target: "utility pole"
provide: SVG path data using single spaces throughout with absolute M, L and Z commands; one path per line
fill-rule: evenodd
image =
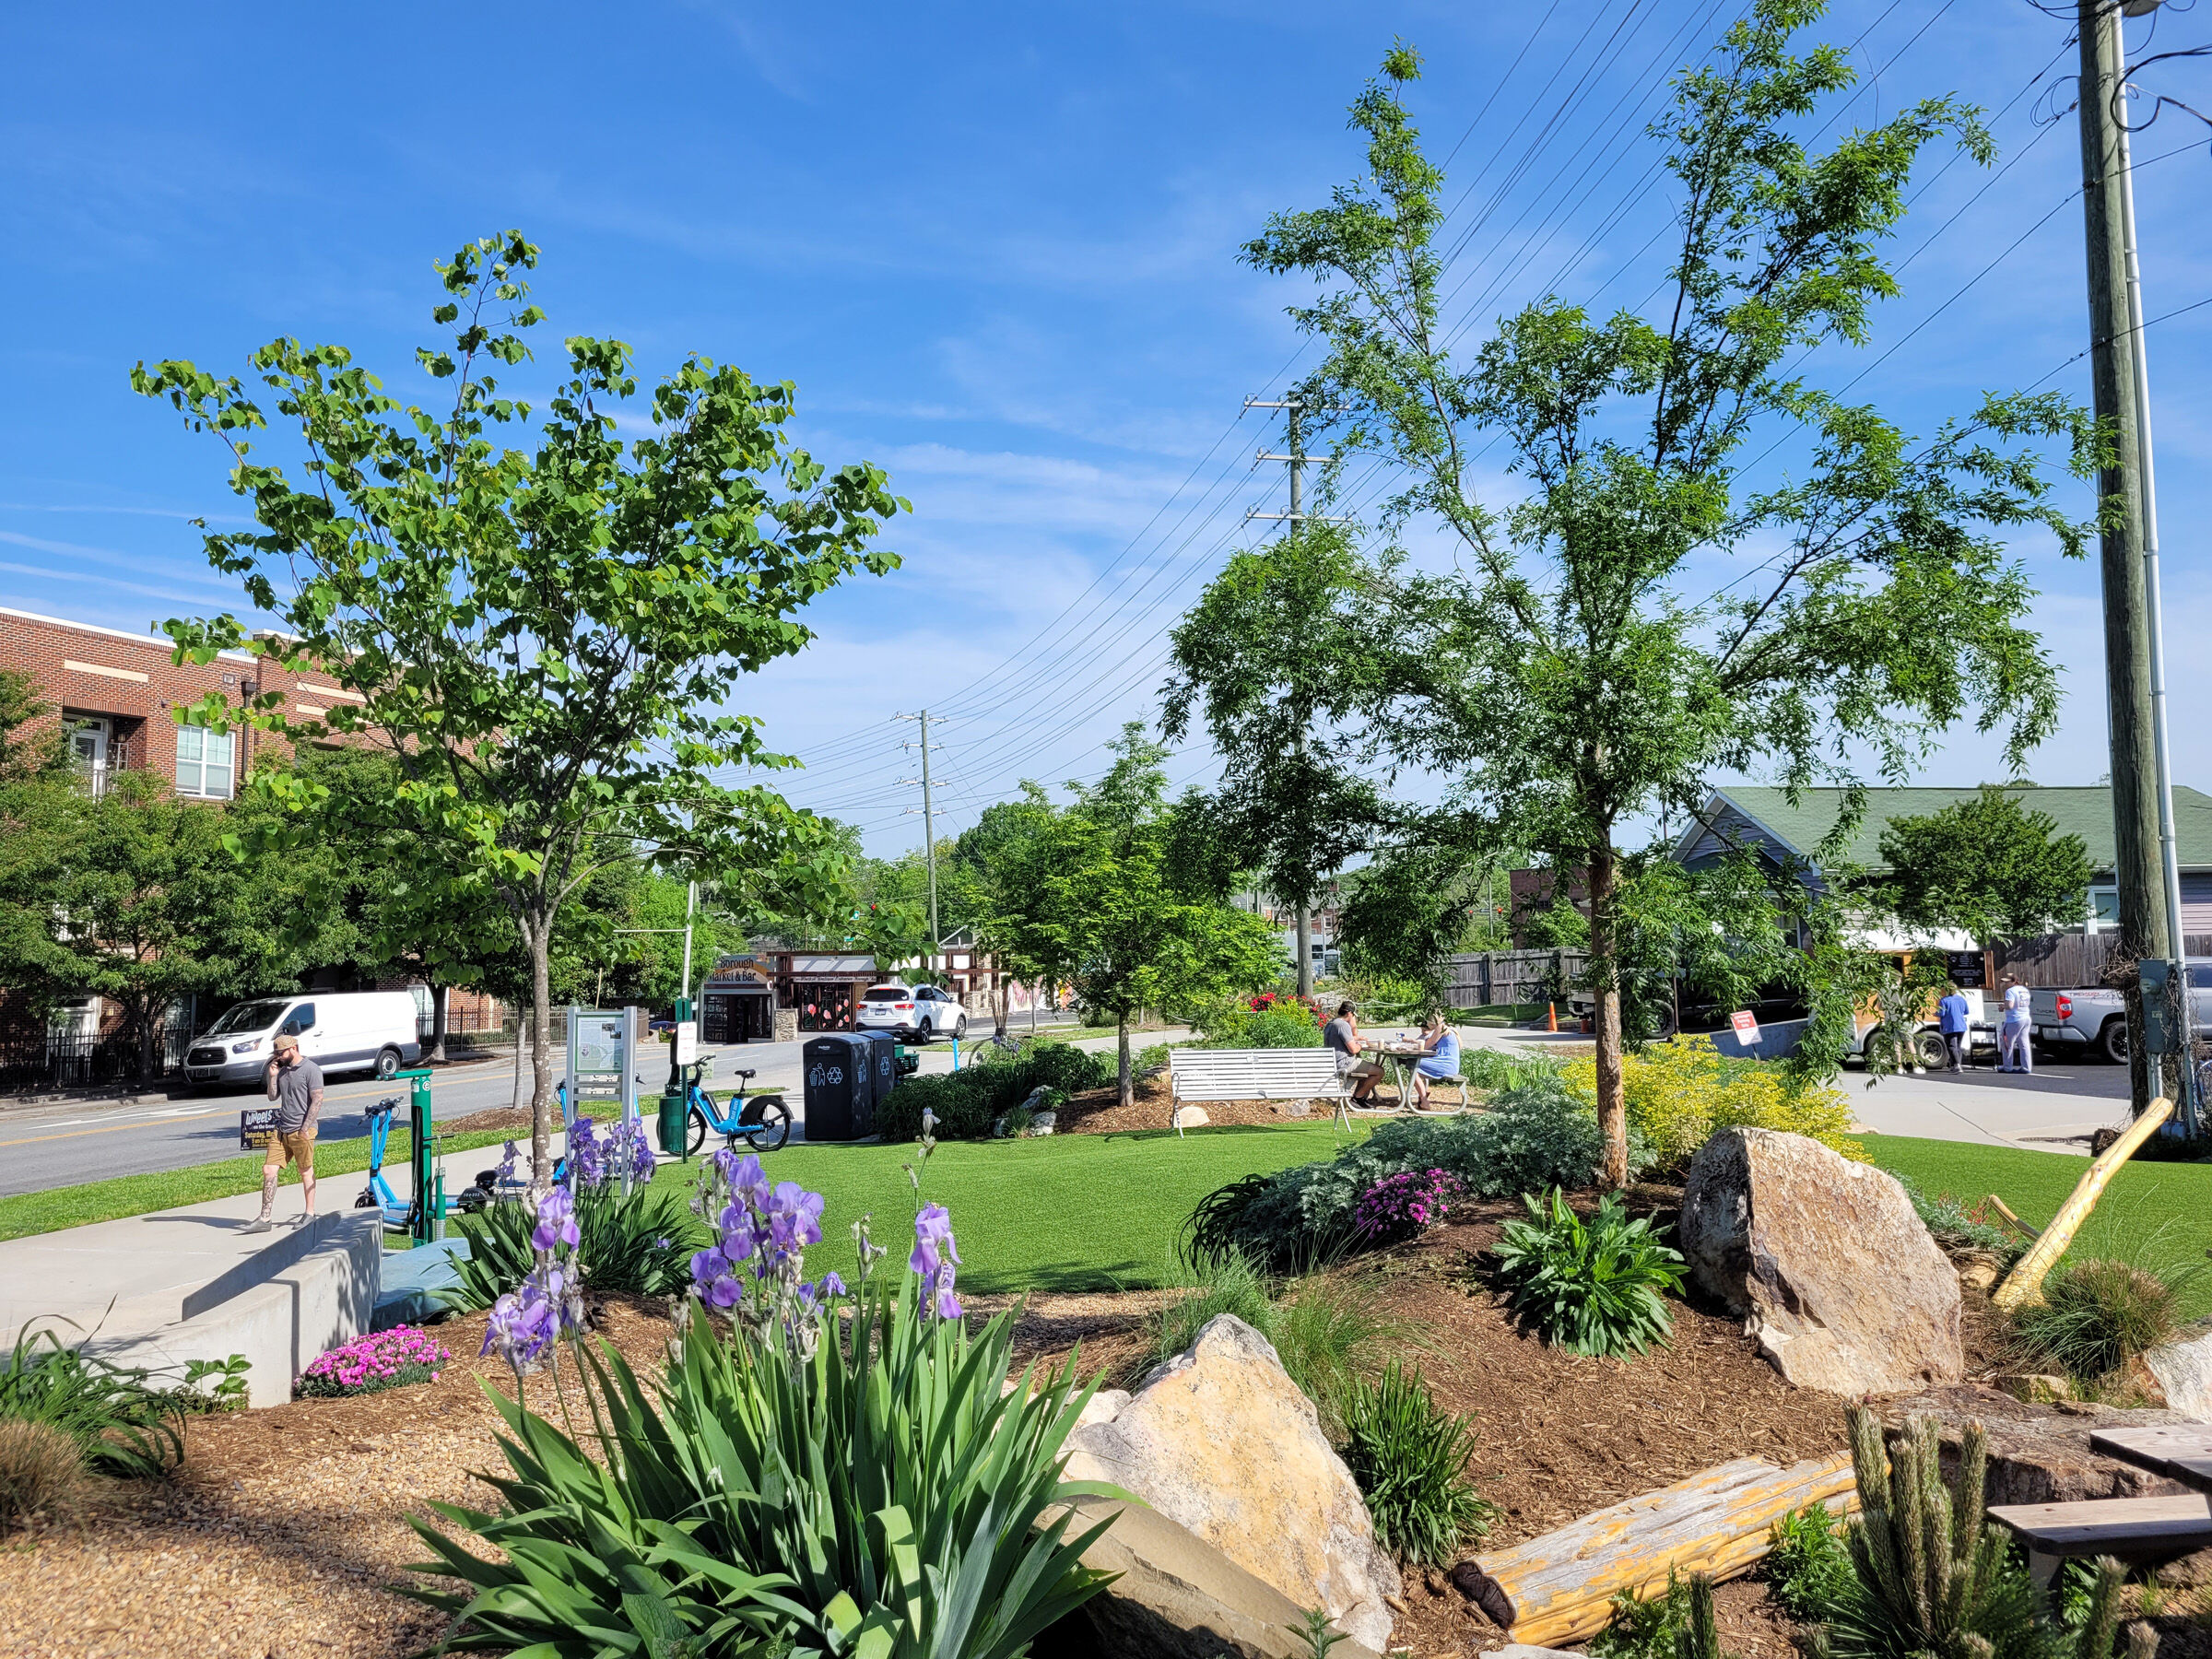
M 1308 459 L 1302 448 L 1301 416 L 1308 406 L 1301 399 L 1292 397 L 1281 400 L 1245 399 L 1244 408 L 1283 409 L 1287 415 L 1288 454 L 1275 454 L 1260 450 L 1257 459 L 1262 462 L 1285 462 L 1288 467 L 1289 512 L 1284 514 L 1248 512 L 1246 518 L 1287 522 L 1293 538 L 1308 517 L 1302 511 L 1302 473 Z M 1312 994 L 1312 912 L 1303 899 L 1295 909 L 1295 947 L 1298 993 L 1306 998 Z M 1298 756 L 1303 761 L 1308 742 L 1309 711 L 1299 709 L 1296 739 Z M 1333 457 L 1314 457 L 1324 464 Z
M 924 967 L 934 969 L 934 958 L 939 939 L 937 889 L 935 856 L 934 811 L 930 755 L 932 747 L 929 741 L 930 716 L 924 708 L 915 716 L 899 715 L 900 719 L 917 719 L 919 723 L 919 746 L 921 753 L 921 774 L 919 779 L 900 780 L 904 782 L 919 782 L 923 791 L 922 814 L 924 818 L 925 838 L 925 865 L 927 873 L 930 957 Z
M 2098 474 L 2099 501 L 2123 509 L 2100 535 L 2116 877 L 2123 950 L 2136 959 L 2177 958 L 2178 890 L 2169 889 L 2160 830 L 2171 836 L 2170 794 L 2164 769 L 2162 653 L 2157 641 L 2156 543 L 2147 535 L 2144 478 L 2147 424 L 2139 373 L 2140 335 L 2132 304 L 2128 152 L 2116 108 L 2124 69 L 2120 6 L 2113 0 L 2078 0 L 2079 92 L 2094 413 L 2112 443 L 2112 462 Z M 2129 997 L 2131 1096 L 2137 1114 L 2159 1091 L 2143 1041 L 2145 1027 L 2139 989 Z

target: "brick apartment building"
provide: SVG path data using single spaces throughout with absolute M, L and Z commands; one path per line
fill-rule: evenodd
M 310 717 L 362 699 L 315 672 L 296 672 L 245 652 L 225 652 L 207 664 L 175 664 L 168 638 L 150 630 L 145 634 L 0 607 L 0 669 L 26 675 L 51 710 L 41 724 L 62 728 L 89 788 L 99 794 L 120 771 L 145 769 L 161 777 L 181 796 L 218 802 L 231 800 L 257 760 L 289 758 L 289 744 L 280 735 L 241 728 L 222 734 L 177 724 L 171 712 L 217 690 L 232 699 L 280 691 L 288 712 Z M 49 1023 L 46 1038 L 84 1045 L 97 1041 L 112 1023 L 112 1012 L 87 1002 Z M 447 994 L 449 1030 L 496 1029 L 503 1014 L 496 1000 L 481 993 L 456 989 Z M 21 1028 L 23 1014 L 0 989 L 0 1028 Z M 359 988 L 415 988 L 426 1031 L 430 1017 L 428 990 L 394 982 Z M 337 971 L 315 974 L 303 990 L 342 991 Z M 179 1025 L 202 1024 L 213 1010 L 177 1009 Z

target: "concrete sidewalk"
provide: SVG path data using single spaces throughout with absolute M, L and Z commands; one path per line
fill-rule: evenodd
M 261 1209 L 258 1192 L 0 1242 L 0 1347 L 11 1346 L 24 1325 L 52 1329 L 66 1347 L 89 1339 L 89 1351 L 120 1363 L 153 1368 L 180 1367 L 186 1359 L 223 1359 L 235 1352 L 250 1359 L 249 1394 L 256 1406 L 288 1399 L 292 1378 L 315 1355 L 366 1330 L 380 1288 L 384 1230 L 379 1212 L 353 1206 L 367 1176 L 358 1172 L 318 1182 L 319 1212 L 312 1225 L 290 1225 L 302 1209 L 299 1186 L 280 1187 L 270 1233 L 245 1231 Z M 439 1160 L 449 1200 L 499 1158 L 498 1147 L 447 1153 Z M 407 1171 L 387 1167 L 386 1179 L 404 1202 Z

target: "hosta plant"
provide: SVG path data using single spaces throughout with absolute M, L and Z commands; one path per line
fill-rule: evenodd
M 1588 1222 L 1575 1214 L 1556 1187 L 1546 1201 L 1526 1195 L 1529 1219 L 1506 1222 L 1495 1251 L 1498 1277 L 1515 1316 L 1537 1329 L 1547 1341 L 1591 1356 L 1617 1357 L 1643 1351 L 1672 1335 L 1672 1318 L 1664 1296 L 1682 1288 L 1684 1258 L 1656 1237 L 1647 1218 L 1629 1218 L 1618 1194 L 1607 1194 Z
M 1126 1495 L 1060 1478 L 1062 1443 L 1090 1391 L 1077 1387 L 1073 1362 L 1002 1392 L 1013 1335 L 1008 1314 L 971 1334 L 953 1288 L 960 1256 L 944 1209 L 926 1206 L 896 1290 L 871 1270 L 882 1253 L 858 1225 L 860 1284 L 805 1277 L 804 1249 L 820 1239 L 821 1196 L 764 1177 L 757 1159 L 721 1153 L 708 1171 L 717 1239 L 694 1258 L 690 1315 L 658 1385 L 648 1385 L 611 1346 L 575 1347 L 571 1404 L 559 1425 L 493 1392 L 506 1423 L 500 1513 L 436 1506 L 453 1531 L 415 1522 L 437 1559 L 418 1571 L 465 1583 L 463 1594 L 426 1586 L 409 1592 L 457 1618 L 450 1646 L 559 1655 L 767 1654 L 1011 1659 L 1106 1582 L 1078 1559 L 1108 1523 L 1079 1530 L 1063 1505 L 1078 1497 Z M 524 1371 L 553 1358 L 572 1335 L 561 1287 L 544 1282 L 495 1312 L 490 1344 Z M 500 1558 L 467 1547 L 471 1534 Z

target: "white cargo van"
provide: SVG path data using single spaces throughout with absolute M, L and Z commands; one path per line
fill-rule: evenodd
M 283 1033 L 298 1038 L 302 1054 L 329 1073 L 359 1069 L 383 1078 L 420 1059 L 416 1004 L 410 992 L 343 993 L 321 993 L 253 1000 L 229 1008 L 190 1045 L 186 1058 L 185 1076 L 192 1085 L 258 1083 L 271 1059 L 273 1039 Z

